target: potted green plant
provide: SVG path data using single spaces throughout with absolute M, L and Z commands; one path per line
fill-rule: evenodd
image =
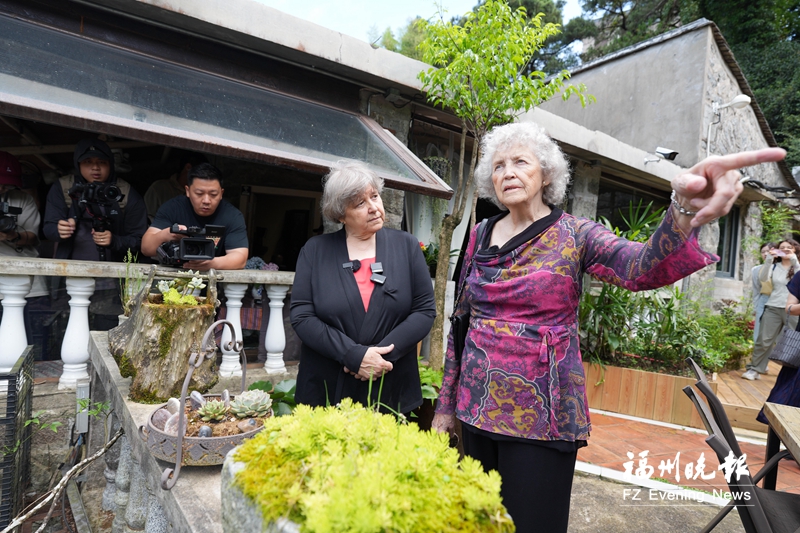
M 456 450 L 449 447 L 447 436 L 422 430 L 396 416 L 383 414 L 345 399 L 338 406 L 320 407 L 298 406 L 292 416 L 266 418 L 263 431 L 228 454 L 222 472 L 222 519 L 226 531 L 402 531 L 410 533 L 438 531 L 498 533 L 514 531 L 514 526 L 500 500 L 500 476 L 494 471 L 486 473 L 477 461 L 467 457 L 460 461 Z

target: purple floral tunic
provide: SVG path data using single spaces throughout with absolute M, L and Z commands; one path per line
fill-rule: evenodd
M 444 379 L 436 411 L 445 414 L 455 414 L 460 420 L 485 431 L 507 436 L 544 441 L 567 441 L 586 440 L 591 429 L 579 342 L 577 316 L 583 274 L 635 291 L 653 289 L 670 284 L 718 260 L 699 247 L 695 230 L 687 239 L 674 220 L 669 208 L 663 221 L 647 243 L 636 243 L 619 238 L 600 224 L 564 213 L 538 236 L 505 254 L 477 253 L 457 313 L 471 312 L 470 326 L 460 367 L 456 360 L 451 334 L 448 342 Z M 472 230 L 464 265 L 468 264 L 475 252 L 477 227 Z

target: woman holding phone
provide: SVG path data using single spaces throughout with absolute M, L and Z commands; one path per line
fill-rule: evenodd
M 754 346 L 751 362 L 747 364 L 747 369 L 742 375 L 743 379 L 753 380 L 760 379 L 760 374 L 766 374 L 770 353 L 781 332 L 784 325 L 795 328 L 797 324 L 797 316 L 789 317 L 785 310 L 786 302 L 789 295 L 787 285 L 794 275 L 800 268 L 797 255 L 800 251 L 800 243 L 791 239 L 787 239 L 780 242 L 778 248 L 769 250 L 768 259 L 759 272 L 759 279 L 762 285 L 771 283 L 772 290 L 766 303 L 759 327 L 759 334 Z

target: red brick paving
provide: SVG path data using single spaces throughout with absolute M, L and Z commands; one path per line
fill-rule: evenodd
M 634 453 L 634 469 L 638 467 L 639 453 L 648 449 L 648 464 L 655 469 L 652 477 L 662 478 L 673 484 L 709 491 L 727 491 L 727 485 L 722 471 L 717 470 L 719 464 L 713 451 L 704 441 L 708 434 L 678 429 L 592 412 L 591 419 L 593 428 L 588 446 L 579 451 L 578 460 L 621 472 L 625 470 L 623 463 L 628 462 L 627 452 Z M 778 490 L 800 494 L 800 468 L 795 461 L 788 459 L 780 462 L 777 484 Z M 740 446 L 747 457 L 747 463 L 751 473 L 757 472 L 764 463 L 766 446 L 740 441 Z M 684 472 L 688 462 L 696 463 L 702 452 L 705 457 L 705 473 L 716 472 L 714 478 L 709 480 L 697 479 L 687 480 Z M 679 451 L 680 482 L 676 482 L 675 471 L 661 473 L 658 467 L 662 460 L 674 461 Z

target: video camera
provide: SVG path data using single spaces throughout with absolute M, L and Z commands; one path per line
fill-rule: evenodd
M 89 182 L 87 183 L 76 183 L 68 190 L 68 194 L 77 205 L 79 211 L 86 213 L 92 219 L 92 229 L 96 232 L 104 232 L 110 230 L 111 222 L 106 213 L 105 208 L 121 201 L 125 195 L 121 193 L 120 188 L 113 184 L 101 182 Z M 97 245 L 100 261 L 106 261 L 105 247 Z
M 182 231 L 177 223 L 170 228 L 170 233 L 187 235 L 178 242 L 170 241 L 162 243 L 157 250 L 159 263 L 166 265 L 181 265 L 185 262 L 195 260 L 199 261 L 210 260 L 215 257 L 215 237 L 221 237 L 225 231 L 225 226 L 213 225 L 207 225 L 203 228 L 192 226 Z
M 16 230 L 17 224 L 17 216 L 22 214 L 22 208 L 10 206 L 9 202 L 0 202 L 0 233 L 6 233 Z
M 93 182 L 89 183 L 75 183 L 68 191 L 69 196 L 76 200 L 82 208 L 87 204 L 109 206 L 116 202 L 120 202 L 124 197 L 119 187 L 110 183 L 98 183 Z

